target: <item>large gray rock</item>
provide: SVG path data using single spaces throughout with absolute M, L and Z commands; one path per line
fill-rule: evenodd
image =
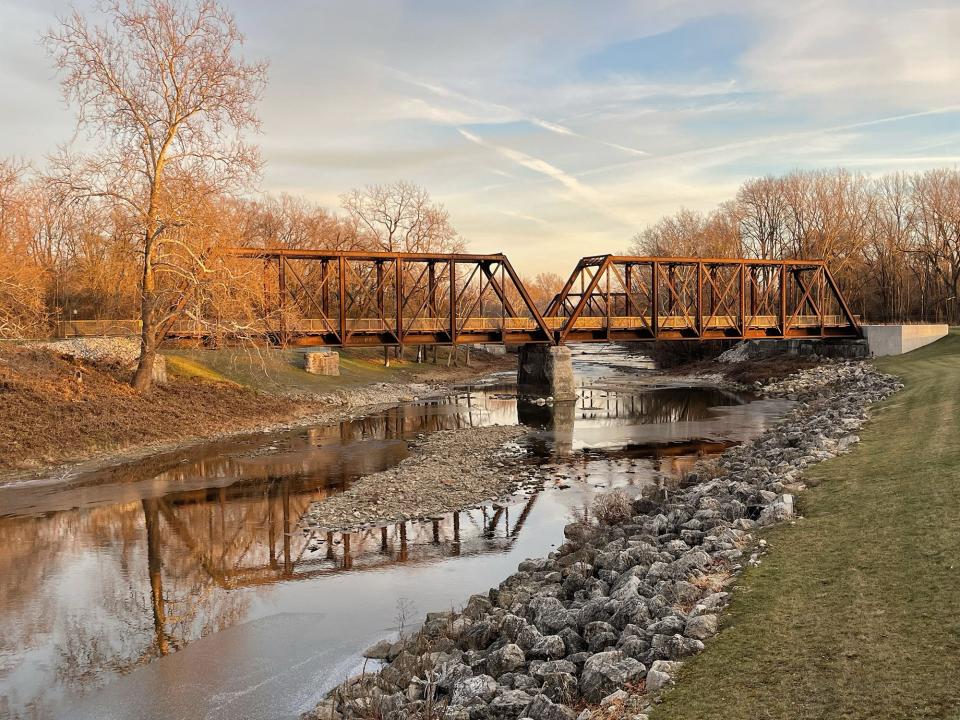
M 678 662 L 658 660 L 653 663 L 647 673 L 646 678 L 646 689 L 650 692 L 655 692 L 672 683 L 672 679 L 676 672 L 683 663 Z
M 544 638 L 535 625 L 525 624 L 520 631 L 516 638 L 515 642 L 526 652 L 530 651 L 534 647 Z
M 705 640 L 716 634 L 718 627 L 718 616 L 710 614 L 705 614 L 693 617 L 688 620 L 685 628 L 684 635 L 690 638 L 701 640 Z
M 521 690 L 508 690 L 499 694 L 488 706 L 493 718 L 515 718 L 519 716 L 531 702 L 532 698 L 529 694 Z
M 507 613 L 503 618 L 500 625 L 502 636 L 510 642 L 516 642 L 521 632 L 528 624 L 525 619 L 512 613 Z
M 628 656 L 641 661 L 648 650 L 650 646 L 648 642 L 637 636 L 622 636 L 616 648 Z
M 519 645 L 511 643 L 491 653 L 487 659 L 487 670 L 495 679 L 506 673 L 516 671 L 524 667 L 526 660 L 525 654 Z
M 384 639 L 369 648 L 363 653 L 363 657 L 370 659 L 383 660 L 387 659 L 390 656 L 394 643 L 388 640 Z
M 564 705 L 553 702 L 545 694 L 538 694 L 530 703 L 524 711 L 524 715 L 532 720 L 575 720 L 576 715 L 572 709 Z
M 461 638 L 461 647 L 476 650 L 482 650 L 487 648 L 496 640 L 498 632 L 497 628 L 493 623 L 482 620 L 475 623 L 465 630 Z
M 563 639 L 558 635 L 548 635 L 541 638 L 531 649 L 529 653 L 530 657 L 535 658 L 549 660 L 562 659 L 566 654 L 566 647 Z
M 381 671 L 381 677 L 389 683 L 401 688 L 405 688 L 419 671 L 421 666 L 418 657 L 412 653 L 405 651 L 397 656 L 390 664 Z
M 555 634 L 566 627 L 575 625 L 575 620 L 571 612 L 567 610 L 557 598 L 551 597 L 536 597 L 531 599 L 528 606 L 534 617 L 534 623 L 541 632 L 547 634 Z
M 580 652 L 586 649 L 586 644 L 581 635 L 571 628 L 566 628 L 557 635 L 563 640 L 565 647 L 565 654 L 568 655 Z
M 632 624 L 640 626 L 646 625 L 650 619 L 650 612 L 645 599 L 635 595 L 624 600 L 609 621 L 613 625 L 621 629 L 627 625 Z
M 786 493 L 777 497 L 766 507 L 762 510 L 758 519 L 759 526 L 766 526 L 794 517 L 794 499 L 792 495 Z
M 576 613 L 576 625 L 582 628 L 595 621 L 606 621 L 609 616 L 606 607 L 609 601 L 609 597 L 598 597 L 588 600 Z
M 454 686 L 450 703 L 455 706 L 467 706 L 479 702 L 487 703 L 495 697 L 498 687 L 496 681 L 490 675 L 479 675 L 459 680 Z
M 595 654 L 587 660 L 580 678 L 580 692 L 588 702 L 598 703 L 605 696 L 629 683 L 634 682 L 644 677 L 646 673 L 646 667 L 637 660 L 627 657 L 620 651 L 610 651 Z
M 671 636 L 665 635 L 654 635 L 652 642 L 652 648 L 657 659 L 678 660 L 698 653 L 702 651 L 704 647 L 703 642 L 699 640 L 685 637 L 679 634 Z
M 541 692 L 551 700 L 556 703 L 571 704 L 577 696 L 578 684 L 576 677 L 571 673 L 559 672 L 552 672 L 542 676 L 542 681 Z
M 534 677 L 543 678 L 552 673 L 560 673 L 575 674 L 577 671 L 576 665 L 570 660 L 561 660 L 549 661 L 537 664 L 531 664 L 532 669 L 531 673 Z
M 611 645 L 615 645 L 618 639 L 618 636 L 615 629 L 611 624 L 601 621 L 596 621 L 588 624 L 584 629 L 583 636 L 588 645 L 589 649 L 593 652 L 597 652 Z

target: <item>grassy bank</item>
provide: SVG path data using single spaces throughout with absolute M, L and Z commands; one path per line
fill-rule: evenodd
M 129 373 L 112 367 L 72 361 L 45 350 L 1 346 L 0 351 L 0 471 L 0 477 L 18 469 L 32 469 L 59 463 L 75 461 L 127 448 L 215 435 L 241 427 L 278 421 L 307 409 L 303 404 L 280 396 L 269 396 L 234 383 L 211 381 L 197 377 L 178 377 L 168 383 L 155 386 L 149 394 L 138 394 L 128 385 Z
M 339 389 L 380 382 L 399 383 L 436 379 L 442 380 L 462 378 L 493 371 L 515 364 L 515 357 L 494 356 L 474 350 L 471 354 L 471 368 L 465 368 L 465 349 L 459 347 L 456 358 L 458 365 L 447 366 L 448 347 L 438 348 L 437 362 L 416 363 L 414 350 L 406 349 L 403 360 L 396 360 L 390 347 L 390 367 L 385 367 L 383 348 L 365 348 L 340 349 L 340 377 L 327 377 L 309 374 L 303 371 L 303 350 L 250 349 L 197 350 L 172 348 L 165 351 L 169 369 L 175 377 L 193 377 L 207 380 L 232 382 L 267 393 L 328 393 Z
M 805 518 L 764 534 L 772 548 L 760 566 L 747 570 L 740 579 L 722 630 L 702 654 L 683 667 L 678 683 L 652 715 L 652 720 L 857 718 L 960 718 L 960 334 L 955 330 L 944 340 L 904 356 L 876 361 L 880 369 L 903 377 L 906 388 L 873 410 L 873 419 L 861 434 L 862 442 L 853 453 L 816 466 L 807 475 L 815 486 L 801 495 L 799 509 Z

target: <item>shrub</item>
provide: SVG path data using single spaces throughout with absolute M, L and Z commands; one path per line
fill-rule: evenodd
M 632 504 L 630 498 L 621 490 L 614 490 L 597 496 L 592 503 L 592 511 L 595 518 L 603 524 L 618 524 L 628 521 L 632 516 Z

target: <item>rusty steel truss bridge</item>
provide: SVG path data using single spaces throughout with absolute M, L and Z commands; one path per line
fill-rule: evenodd
M 293 249 L 230 248 L 226 254 L 236 262 L 261 263 L 263 282 L 254 334 L 273 345 L 352 347 L 492 343 L 561 345 L 568 342 L 814 338 L 857 338 L 862 332 L 824 260 L 783 260 L 599 255 L 581 258 L 556 297 L 541 311 L 505 255 L 340 251 Z M 181 320 L 170 327 L 167 338 L 183 342 L 202 342 L 211 335 L 208 326 Z M 67 334 L 91 334 L 68 322 Z

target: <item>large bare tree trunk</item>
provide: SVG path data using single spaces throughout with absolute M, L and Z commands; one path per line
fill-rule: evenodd
M 155 324 L 155 284 L 154 269 L 152 263 L 152 241 L 150 237 L 153 232 L 152 223 L 149 223 L 144 258 L 141 294 L 141 343 L 139 359 L 132 383 L 134 388 L 142 393 L 148 391 L 152 385 L 153 371 L 157 348 L 157 334 Z

